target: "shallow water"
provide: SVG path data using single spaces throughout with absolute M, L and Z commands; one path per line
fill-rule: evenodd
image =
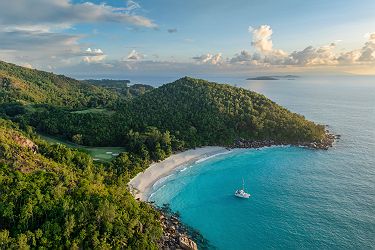
M 305 77 L 295 80 L 265 81 L 245 81 L 241 79 L 209 79 L 221 82 L 229 82 L 264 94 L 271 99 L 295 112 L 303 114 L 307 118 L 323 124 L 328 124 L 331 130 L 337 134 L 341 134 L 341 139 L 327 152 L 295 147 L 274 147 L 258 150 L 254 149 L 234 150 L 228 154 L 216 156 L 183 168 L 155 186 L 156 190 L 150 198 L 159 204 L 170 203 L 172 209 L 180 212 L 183 221 L 197 229 L 218 249 L 295 249 L 299 248 L 318 249 L 375 249 L 375 77 L 327 77 L 321 78 Z M 245 187 L 253 196 L 247 200 L 235 198 L 233 193 L 242 183 L 245 178 Z

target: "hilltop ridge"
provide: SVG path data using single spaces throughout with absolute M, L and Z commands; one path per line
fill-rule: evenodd
M 75 108 L 86 107 L 96 107 L 112 105 L 119 98 L 118 94 L 102 88 L 68 77 L 34 69 L 27 68 L 13 64 L 0 61 L 0 103 L 19 102 L 25 104 L 48 104 L 63 107 Z

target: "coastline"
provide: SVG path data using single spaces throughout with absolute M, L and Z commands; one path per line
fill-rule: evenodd
M 295 146 L 313 149 L 327 149 L 332 146 L 333 142 L 341 136 L 331 134 L 327 131 L 326 133 L 327 139 L 317 144 L 306 144 L 298 143 L 294 145 L 290 144 L 277 143 L 273 141 L 248 141 L 239 139 L 234 146 L 230 147 L 208 146 L 189 150 L 173 154 L 161 162 L 152 163 L 146 170 L 136 175 L 128 184 L 129 189 L 135 199 L 145 202 L 150 202 L 149 200 L 153 193 L 155 184 L 173 174 L 183 167 L 198 163 L 214 157 L 218 155 L 230 153 L 235 149 L 254 149 L 274 147 Z M 178 214 L 169 209 L 169 206 L 163 207 L 155 207 L 161 214 L 159 219 L 163 229 L 163 236 L 158 244 L 161 249 L 167 248 L 172 249 L 177 248 L 190 249 L 194 250 L 198 249 L 197 245 L 206 247 L 210 244 L 199 232 L 180 221 Z
M 128 184 L 130 191 L 136 199 L 147 202 L 150 196 L 154 184 L 160 180 L 170 175 L 183 165 L 188 165 L 199 161 L 203 158 L 212 157 L 215 155 L 223 153 L 237 148 L 259 148 L 275 146 L 284 146 L 288 145 L 313 149 L 320 149 L 326 150 L 331 147 L 335 141 L 340 138 L 340 135 L 335 135 L 326 130 L 326 138 L 320 142 L 304 143 L 296 143 L 292 144 L 288 143 L 276 142 L 272 140 L 254 141 L 239 139 L 231 147 L 207 146 L 188 150 L 174 154 L 170 156 L 162 161 L 153 163 L 144 171 L 137 174 L 134 178 L 130 180 Z
M 200 147 L 202 148 L 191 149 L 172 155 L 164 160 L 160 162 L 153 163 L 144 171 L 136 175 L 128 184 L 131 192 L 136 199 L 147 202 L 151 191 L 154 184 L 161 179 L 171 174 L 183 165 L 191 164 L 203 158 L 209 157 L 218 154 L 223 153 L 228 151 L 226 147 L 212 146 Z

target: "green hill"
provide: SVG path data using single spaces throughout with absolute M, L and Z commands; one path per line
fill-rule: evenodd
M 324 127 L 307 120 L 302 116 L 291 112 L 273 102 L 261 94 L 224 84 L 219 84 L 203 80 L 184 77 L 172 83 L 164 85 L 133 100 L 127 108 L 125 117 L 131 117 L 132 121 L 130 127 L 140 129 L 145 126 L 154 126 L 164 130 L 169 130 L 173 134 L 193 145 L 222 144 L 231 144 L 236 139 L 241 138 L 257 140 L 271 139 L 280 142 L 290 143 L 320 141 L 325 135 Z
M 39 139 L 30 137 L 18 129 L 14 123 L 0 119 L 0 249 L 112 249 L 156 249 L 162 230 L 158 219 L 160 215 L 148 204 L 136 202 L 126 188 L 128 176 L 114 172 L 113 164 L 105 167 L 94 165 L 92 159 L 85 153 L 59 145 L 50 145 Z
M 63 107 L 75 108 L 108 106 L 113 104 L 119 97 L 117 93 L 86 83 L 64 76 L 19 66 L 12 64 L 0 61 L 0 103 L 19 102 L 25 104 L 48 104 Z
M 82 139 L 82 144 L 94 146 L 128 146 L 132 139 L 128 135 L 134 132 L 144 133 L 148 127 L 154 127 L 163 132 L 169 131 L 172 136 L 183 143 L 187 147 L 192 147 L 206 145 L 216 145 L 231 146 L 237 139 L 250 140 L 272 140 L 278 143 L 300 144 L 304 143 L 319 142 L 326 137 L 324 127 L 307 120 L 303 116 L 293 113 L 282 107 L 260 94 L 225 84 L 219 84 L 186 77 L 147 92 L 143 95 L 134 98 L 120 106 L 112 113 L 93 113 L 71 112 L 52 107 L 48 109 L 26 115 L 24 120 L 43 132 L 71 139 L 78 134 Z

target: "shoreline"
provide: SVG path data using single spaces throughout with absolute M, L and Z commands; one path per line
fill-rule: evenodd
M 230 153 L 237 149 L 252 149 L 259 150 L 259 148 L 281 147 L 286 146 L 303 147 L 313 149 L 327 149 L 332 146 L 333 142 L 341 136 L 330 135 L 328 142 L 330 143 L 325 142 L 325 147 L 322 147 L 323 143 L 321 145 L 281 144 L 276 143 L 272 141 L 242 141 L 242 145 L 237 145 L 234 147 L 206 146 L 177 153 L 172 155 L 160 162 L 153 163 L 144 171 L 137 174 L 134 178 L 129 181 L 128 186 L 130 191 L 134 198 L 140 201 L 150 203 L 149 199 L 151 199 L 155 184 L 174 173 L 183 167 L 187 167 L 193 164 L 202 162 L 218 155 Z M 168 248 L 198 249 L 197 243 L 205 246 L 210 244 L 199 232 L 180 221 L 177 213 L 175 213 L 167 207 L 160 207 L 153 205 L 161 214 L 159 219 L 163 229 L 163 236 L 158 244 L 163 249 Z
M 145 202 L 147 202 L 150 197 L 153 186 L 160 180 L 172 174 L 182 166 L 192 164 L 199 161 L 204 158 L 210 158 L 215 155 L 238 149 L 256 149 L 275 146 L 292 146 L 308 148 L 312 149 L 325 150 L 333 146 L 333 143 L 340 138 L 340 135 L 335 135 L 326 130 L 326 138 L 320 142 L 308 143 L 294 143 L 296 144 L 281 143 L 270 140 L 258 141 L 249 141 L 241 139 L 237 140 L 231 147 L 213 146 L 207 146 L 188 150 L 174 154 L 170 156 L 162 161 L 153 163 L 145 170 L 137 175 L 129 181 L 128 186 L 130 191 L 135 198 Z
M 154 184 L 161 179 L 170 175 L 182 166 L 191 164 L 204 158 L 213 156 L 214 155 L 230 151 L 231 150 L 224 147 L 214 146 L 207 146 L 194 149 L 190 149 L 176 154 L 173 154 L 164 160 L 160 162 L 156 162 L 151 164 L 146 170 L 142 172 L 137 174 L 134 178 L 129 181 L 128 185 L 133 196 L 137 199 L 147 202 L 151 194 L 152 189 Z

